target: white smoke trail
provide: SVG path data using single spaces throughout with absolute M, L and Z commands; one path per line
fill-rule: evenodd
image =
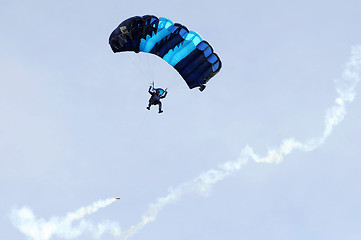
M 117 200 L 113 197 L 112 199 L 100 200 L 79 209 L 73 212 L 68 213 L 65 217 L 51 217 L 48 221 L 35 217 L 33 213 L 29 208 L 25 207 L 13 210 L 10 216 L 14 226 L 20 230 L 24 234 L 33 240 L 48 240 L 55 236 L 65 239 L 72 239 L 88 231 L 95 236 L 99 236 L 108 231 L 114 236 L 120 235 L 120 226 L 108 222 L 99 224 L 95 226 L 88 222 L 82 220 L 85 216 L 90 215 L 96 212 L 100 209 L 108 206 Z M 73 226 L 74 221 L 79 221 L 78 226 Z
M 361 46 L 352 47 L 352 54 L 350 59 L 346 65 L 342 77 L 337 83 L 336 89 L 338 96 L 335 100 L 335 105 L 328 109 L 325 118 L 325 127 L 321 137 L 312 139 L 304 143 L 298 141 L 291 138 L 284 141 L 278 149 L 270 150 L 265 157 L 261 157 L 255 154 L 252 148 L 247 146 L 242 150 L 241 155 L 236 161 L 230 161 L 222 164 L 216 169 L 212 169 L 203 173 L 192 181 L 185 183 L 174 189 L 165 197 L 159 198 L 155 204 L 151 204 L 147 211 L 142 217 L 142 221 L 122 233 L 122 238 L 126 239 L 141 229 L 147 224 L 155 220 L 159 212 L 168 204 L 180 199 L 182 195 L 191 192 L 197 191 L 202 194 L 207 193 L 212 186 L 226 177 L 239 171 L 250 159 L 260 163 L 280 163 L 286 155 L 290 154 L 295 149 L 307 152 L 312 151 L 324 143 L 327 138 L 332 132 L 335 126 L 339 124 L 344 118 L 346 114 L 346 103 L 351 103 L 354 99 L 356 94 L 355 89 L 360 80 L 361 71 Z
M 335 126 L 339 124 L 344 118 L 346 114 L 346 104 L 351 103 L 354 99 L 356 94 L 355 89 L 360 80 L 361 62 L 361 46 L 357 46 L 352 49 L 352 54 L 350 59 L 346 65 L 342 77 L 336 84 L 336 89 L 338 96 L 335 100 L 335 104 L 327 110 L 325 118 L 325 126 L 322 135 L 318 138 L 314 138 L 302 143 L 292 138 L 284 140 L 278 149 L 270 150 L 265 157 L 261 157 L 254 153 L 253 149 L 247 145 L 242 151 L 240 157 L 236 160 L 223 163 L 216 169 L 212 169 L 203 173 L 191 181 L 182 184 L 175 188 L 170 190 L 167 196 L 157 199 L 156 203 L 150 204 L 148 209 L 142 217 L 142 220 L 125 231 L 121 231 L 119 224 L 112 222 L 107 222 L 100 224 L 96 227 L 87 222 L 81 221 L 79 225 L 75 227 L 70 226 L 74 220 L 81 220 L 84 216 L 92 213 L 99 209 L 99 204 L 95 211 L 86 211 L 80 209 L 74 213 L 69 214 L 64 219 L 52 218 L 47 222 L 42 219 L 35 219 L 31 211 L 26 208 L 14 211 L 12 215 L 13 222 L 15 227 L 34 240 L 48 240 L 54 235 L 64 239 L 70 239 L 80 235 L 87 230 L 92 233 L 94 237 L 98 237 L 107 231 L 114 237 L 119 237 L 123 239 L 127 239 L 139 231 L 148 224 L 156 220 L 157 216 L 165 206 L 178 200 L 187 193 L 191 193 L 196 192 L 202 194 L 207 194 L 208 190 L 215 184 L 227 177 L 238 172 L 250 159 L 260 163 L 272 163 L 277 164 L 281 162 L 286 155 L 290 154 L 294 149 L 298 150 L 308 152 L 313 150 L 322 145 L 332 132 Z M 102 205 L 102 208 L 112 203 L 115 199 L 109 199 L 107 203 Z M 94 209 L 89 206 L 85 209 Z

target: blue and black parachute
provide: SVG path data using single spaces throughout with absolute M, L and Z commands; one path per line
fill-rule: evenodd
M 142 17 L 138 16 L 132 17 L 122 22 L 111 34 L 109 38 L 109 43 L 114 53 L 128 51 L 152 53 L 162 58 L 177 70 L 186 82 L 190 89 L 197 87 L 203 91 L 207 82 L 216 74 L 220 71 L 222 65 L 219 56 L 214 53 L 212 48 L 209 43 L 203 40 L 200 35 L 193 31 L 189 31 L 186 27 L 178 23 L 174 23 L 170 20 L 166 18 L 158 18 L 152 15 L 146 15 Z

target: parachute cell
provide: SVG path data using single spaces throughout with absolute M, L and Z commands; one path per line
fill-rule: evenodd
M 212 48 L 209 43 L 203 40 L 199 34 L 193 31 L 189 31 L 186 27 L 178 23 L 174 23 L 169 19 L 161 17 L 161 18 L 151 15 L 146 15 L 142 17 L 137 16 L 127 19 L 120 24 L 111 34 L 109 38 L 109 43 L 114 53 L 128 51 L 152 53 L 162 58 L 177 70 L 190 88 L 200 87 L 200 90 L 203 91 L 207 82 L 220 71 L 222 65 L 219 56 L 214 53 Z

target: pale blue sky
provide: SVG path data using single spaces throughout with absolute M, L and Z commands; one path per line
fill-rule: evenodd
M 170 187 L 175 187 L 224 162 L 236 160 L 246 145 L 251 146 L 258 155 L 266 155 L 268 148 L 277 148 L 284 139 L 292 137 L 301 142 L 319 136 L 323 133 L 325 112 L 334 102 L 336 95 L 334 81 L 340 78 L 353 46 L 361 43 L 361 34 L 359 30 L 361 2 L 357 0 L 351 1 L 188 1 L 170 3 L 166 1 L 37 1 L 1 0 L 0 9 L 1 42 L 0 47 L 0 239 L 28 239 L 10 222 L 9 215 L 14 207 L 29 206 L 38 217 L 47 219 L 53 216 L 60 216 L 99 199 L 121 197 L 119 201 L 87 218 L 94 223 L 106 220 L 119 222 L 124 230 L 139 222 L 148 205 L 160 197 L 166 196 Z M 347 106 L 347 115 L 322 146 L 309 153 L 295 151 L 279 165 L 250 163 L 238 173 L 221 181 L 212 188 L 208 196 L 188 195 L 163 209 L 155 222 L 149 224 L 130 239 L 136 240 L 151 239 L 248 240 L 361 239 L 360 174 L 361 101 L 358 94 L 353 103 Z M 197 32 L 213 46 L 223 63 L 222 71 L 210 81 L 205 91 L 190 90 L 173 68 L 156 56 L 130 53 L 113 54 L 107 42 L 109 35 L 122 20 L 132 16 L 147 14 L 167 17 Z M 163 101 L 164 113 L 159 116 L 154 108 L 150 112 L 145 109 L 149 96 L 147 89 L 151 80 L 163 87 L 169 87 L 169 96 Z M 92 239 L 89 235 L 81 235 L 77 240 Z M 103 239 L 115 239 L 109 235 L 104 235 Z

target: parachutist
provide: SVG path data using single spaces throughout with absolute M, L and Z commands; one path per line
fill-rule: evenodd
M 159 110 L 158 113 L 162 113 L 163 112 L 162 108 L 162 104 L 160 100 L 161 99 L 165 98 L 167 94 L 167 91 L 160 88 L 158 88 L 154 89 L 154 85 L 152 86 L 150 86 L 148 90 L 149 94 L 151 94 L 151 99 L 150 97 L 149 102 L 147 108 L 149 111 L 152 104 L 153 105 L 157 105 L 159 106 Z

